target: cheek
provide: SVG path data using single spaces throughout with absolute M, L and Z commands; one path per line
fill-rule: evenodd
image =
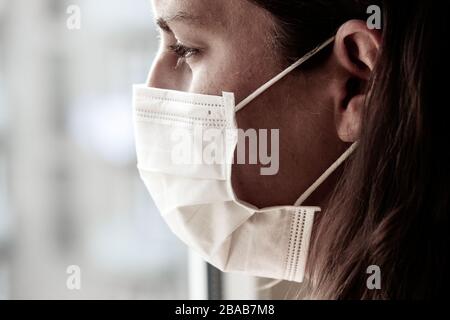
M 235 71 L 236 66 L 235 61 L 228 56 L 223 54 L 218 50 L 212 50 L 197 63 L 192 64 L 190 68 L 192 72 L 192 79 L 189 91 L 199 93 L 215 95 L 221 95 L 223 91 L 235 92 L 235 88 L 239 88 L 239 77 L 236 76 Z
M 209 53 L 196 64 L 192 64 L 192 82 L 190 87 L 190 91 L 217 95 L 221 95 L 223 91 L 235 93 L 236 103 L 237 103 L 246 97 L 277 73 L 277 68 L 275 59 L 271 60 L 267 59 L 262 64 L 262 57 L 265 53 L 263 46 L 259 44 L 249 44 L 245 47 L 242 42 L 235 42 L 231 41 L 226 43 L 215 43 Z

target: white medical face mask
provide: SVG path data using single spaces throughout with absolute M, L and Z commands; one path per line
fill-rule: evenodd
M 158 209 L 170 228 L 180 239 L 197 252 L 207 261 L 224 272 L 242 272 L 254 276 L 302 282 L 304 274 L 314 216 L 321 208 L 300 206 L 303 202 L 350 154 L 355 146 L 346 151 L 292 206 L 283 206 L 260 209 L 242 202 L 236 198 L 231 181 L 232 160 L 237 143 L 237 135 L 229 132 L 237 132 L 236 113 L 275 83 L 333 41 L 333 37 L 311 52 L 256 91 L 236 106 L 233 93 L 225 93 L 221 96 L 206 95 L 152 88 L 141 85 L 134 86 L 134 116 L 138 166 L 140 174 Z M 174 159 L 174 138 L 180 130 L 187 136 L 193 137 L 197 130 L 215 128 L 215 140 L 225 150 L 221 155 L 223 161 L 183 164 Z M 191 150 L 195 153 L 202 153 L 203 147 L 192 147 L 193 139 L 176 140 L 176 146 L 184 143 L 187 150 Z

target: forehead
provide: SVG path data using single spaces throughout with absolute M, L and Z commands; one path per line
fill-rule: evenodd
M 229 32 L 234 31 L 237 27 L 241 32 L 248 28 L 248 31 L 256 26 L 260 30 L 272 20 L 267 13 L 259 7 L 255 5 L 249 0 L 152 0 L 156 20 L 162 18 L 167 21 L 174 17 L 182 18 L 176 20 L 183 20 L 205 26 L 211 29 L 225 29 Z
M 225 23 L 225 15 L 228 15 L 228 11 L 233 9 L 232 3 L 243 1 L 241 0 L 186 0 L 152 0 L 156 18 L 162 18 L 181 17 L 195 18 L 196 21 L 200 23 L 207 24 L 214 22 Z

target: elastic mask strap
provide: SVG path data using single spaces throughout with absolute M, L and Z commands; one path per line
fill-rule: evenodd
M 358 142 L 355 142 L 321 175 L 299 198 L 295 203 L 294 206 L 301 206 L 306 199 L 333 173 L 350 155 L 354 152 L 358 145 Z
M 322 44 L 309 52 L 304 56 L 265 84 L 263 85 L 242 101 L 234 108 L 236 112 L 240 110 L 246 106 L 265 91 L 287 75 L 302 64 L 308 60 L 335 40 L 335 35 Z

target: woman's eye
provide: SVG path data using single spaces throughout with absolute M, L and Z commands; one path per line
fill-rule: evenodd
M 182 60 L 186 59 L 198 54 L 200 50 L 196 48 L 191 48 L 184 45 L 180 43 L 175 43 L 177 44 L 171 45 L 169 46 L 169 50 L 175 54 L 178 57 L 179 61 Z

